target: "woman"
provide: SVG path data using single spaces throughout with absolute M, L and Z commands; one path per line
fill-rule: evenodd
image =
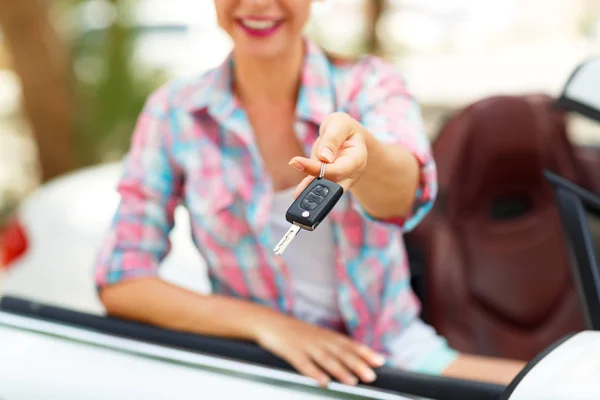
M 316 46 L 301 35 L 312 5 L 310 0 L 214 0 L 219 23 L 235 43 L 230 57 L 219 67 L 195 79 L 170 83 L 151 96 L 139 119 L 119 189 L 122 198 L 110 235 L 99 261 L 96 276 L 102 302 L 110 314 L 178 330 L 256 342 L 265 349 L 285 359 L 300 372 L 326 385 L 332 377 L 350 385 L 375 380 L 374 368 L 388 362 L 406 370 L 506 383 L 521 369 L 522 363 L 487 359 L 459 354 L 418 318 L 419 306 L 409 286 L 409 270 L 401 235 L 415 226 L 430 208 L 436 193 L 435 165 L 423 129 L 418 108 L 395 69 L 374 57 L 351 63 L 333 62 Z M 169 248 L 168 234 L 173 225 L 173 210 L 181 202 L 190 210 L 194 241 L 208 264 L 213 294 L 202 296 L 158 280 L 157 269 Z M 282 256 L 274 256 L 272 250 L 289 225 L 283 216 L 296 195 L 320 172 L 321 162 L 327 163 L 325 177 L 342 185 L 346 194 L 315 232 L 302 232 Z

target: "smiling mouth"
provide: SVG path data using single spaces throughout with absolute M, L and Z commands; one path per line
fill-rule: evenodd
M 280 21 L 274 20 L 265 20 L 245 19 L 241 19 L 240 22 L 244 27 L 251 29 L 262 30 L 266 30 L 274 28 L 279 22 Z
M 253 36 L 267 36 L 275 32 L 282 24 L 284 20 L 266 19 L 260 19 L 244 18 L 237 21 L 241 28 L 249 34 Z

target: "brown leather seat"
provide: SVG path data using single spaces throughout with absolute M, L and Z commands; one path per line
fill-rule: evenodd
M 426 288 L 424 294 L 426 319 L 458 350 L 470 353 L 529 360 L 549 345 L 566 334 L 584 329 L 578 299 L 572 285 L 565 247 L 552 191 L 541 173 L 546 168 L 587 187 L 588 180 L 567 138 L 563 115 L 551 108 L 552 99 L 542 95 L 522 97 L 500 96 L 482 100 L 465 109 L 448 121 L 433 145 L 433 152 L 437 162 L 440 192 L 436 206 L 411 237 L 423 246 Z

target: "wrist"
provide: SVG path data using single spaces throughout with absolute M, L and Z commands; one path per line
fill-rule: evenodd
M 377 171 L 380 170 L 380 166 L 382 155 L 381 144 L 370 132 L 363 128 L 362 131 L 363 140 L 364 140 L 367 157 L 366 167 L 354 182 L 349 191 L 358 198 L 370 197 L 370 193 L 372 193 L 374 185 L 378 182 L 380 176 L 377 175 Z
M 382 167 L 382 161 L 386 160 L 385 148 L 380 141 L 379 141 L 367 130 L 363 128 L 362 131 L 362 135 L 366 151 L 366 166 L 359 177 L 354 183 L 353 187 L 354 191 L 370 191 L 371 189 L 373 179 L 377 179 Z
M 363 139 L 365 144 L 367 155 L 367 169 L 369 169 L 369 165 L 374 166 L 378 164 L 377 162 L 381 160 L 382 156 L 386 150 L 386 146 L 383 143 L 376 139 L 374 135 L 366 129 L 363 128 Z
M 351 188 L 351 192 L 368 214 L 375 219 L 386 220 L 402 218 L 409 213 L 412 207 L 419 182 L 420 169 L 417 159 L 409 149 L 399 144 L 382 142 L 366 130 L 364 137 L 365 144 L 367 151 L 367 165 L 364 171 Z
M 265 307 L 257 305 L 257 310 L 252 310 L 251 315 L 247 324 L 247 332 L 249 339 L 259 344 L 268 335 L 279 326 L 286 323 L 291 317 L 278 311 Z

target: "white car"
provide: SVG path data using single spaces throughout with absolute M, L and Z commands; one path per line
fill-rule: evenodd
M 508 387 L 405 372 L 390 368 L 380 368 L 375 384 L 354 387 L 333 383 L 326 389 L 316 387 L 316 382 L 295 373 L 280 360 L 252 344 L 186 334 L 104 317 L 93 286 L 92 266 L 119 200 L 115 189 L 121 170 L 120 164 L 108 164 L 78 171 L 54 180 L 43 186 L 22 204 L 9 228 L 0 234 L 1 252 L 9 267 L 0 304 L 0 399 L 120 399 L 141 398 L 154 400 L 171 398 L 186 399 L 217 399 L 246 398 L 307 400 L 332 398 L 406 400 L 405 394 L 439 400 L 464 400 L 591 399 L 600 395 L 598 358 L 600 354 L 600 338 L 597 332 L 583 332 L 559 342 L 535 358 Z M 190 238 L 189 219 L 184 209 L 177 209 L 175 229 L 172 233 L 173 248 L 161 272 L 166 279 L 201 292 L 209 291 L 204 265 Z M 585 113 L 600 121 L 600 100 L 595 90 L 600 74 L 600 59 L 595 59 L 573 76 L 561 99 L 562 105 Z
M 11 222 L 4 229 L 4 235 L 0 234 L 0 255 L 4 254 L 6 271 L 0 289 L 4 294 L 20 296 L 47 303 L 96 314 L 103 313 L 103 308 L 98 300 L 93 281 L 93 266 L 119 201 L 116 187 L 121 171 L 121 163 L 110 163 L 76 171 L 53 180 L 41 186 L 21 204 Z M 176 223 L 171 235 L 173 248 L 165 260 L 160 272 L 165 279 L 189 289 L 205 293 L 210 291 L 204 261 L 192 242 L 188 212 L 181 206 L 176 211 Z

